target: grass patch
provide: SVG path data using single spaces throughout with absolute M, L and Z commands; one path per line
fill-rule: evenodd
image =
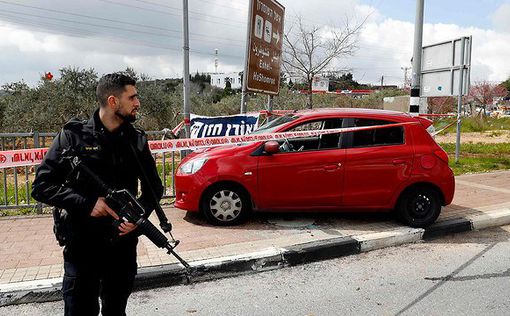
M 4 191 L 3 184 L 0 190 L 0 205 L 16 205 L 16 192 L 15 188 L 14 183 L 9 183 L 8 181 L 7 185 L 6 196 L 4 196 Z M 18 190 L 17 188 L 18 198 L 18 204 L 27 204 L 27 190 L 24 184 L 18 184 Z M 31 204 L 38 203 L 30 196 L 31 188 L 31 183 L 29 183 L 28 194 L 29 192 L 29 200 Z
M 510 143 L 497 143 L 493 144 L 481 143 L 473 143 L 461 144 L 460 151 L 459 161 L 455 163 L 455 143 L 441 143 L 440 146 L 449 154 L 449 164 L 455 175 L 459 175 L 469 173 L 473 173 L 486 172 L 500 170 L 510 169 Z
M 26 215 L 45 214 L 51 214 L 51 208 L 43 208 L 41 213 L 37 213 L 37 212 L 34 207 L 22 207 L 24 208 L 14 209 L 0 209 L 0 217 L 9 216 L 21 216 Z

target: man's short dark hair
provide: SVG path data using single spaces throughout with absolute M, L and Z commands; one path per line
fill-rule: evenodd
M 118 97 L 125 91 L 125 85 L 135 85 L 136 81 L 131 77 L 123 73 L 118 72 L 104 75 L 99 81 L 96 90 L 96 97 L 99 104 L 102 107 L 106 106 L 108 97 L 111 95 Z

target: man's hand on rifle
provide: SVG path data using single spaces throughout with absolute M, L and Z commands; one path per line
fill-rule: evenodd
M 94 217 L 112 216 L 115 220 L 119 220 L 119 217 L 107 204 L 104 197 L 99 197 L 97 200 L 95 205 L 91 213 L 91 216 Z
M 124 222 L 119 225 L 120 234 L 119 232 L 120 237 L 121 236 L 125 235 L 129 233 L 138 227 L 136 226 L 138 225 L 128 222 Z
M 115 220 L 119 220 L 119 217 L 116 212 L 111 209 L 107 204 L 104 197 L 99 197 L 91 213 L 91 217 L 95 217 L 112 216 Z M 132 223 L 126 222 L 122 222 L 118 227 L 120 232 L 119 235 L 122 236 L 127 234 L 136 229 L 137 225 Z

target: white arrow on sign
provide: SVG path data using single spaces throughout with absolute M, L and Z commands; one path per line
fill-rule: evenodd
M 278 33 L 273 33 L 273 37 L 276 41 L 276 43 L 277 45 L 280 39 L 280 35 L 278 31 L 276 32 Z

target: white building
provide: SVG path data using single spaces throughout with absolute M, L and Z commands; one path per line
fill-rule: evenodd
M 241 77 L 238 72 L 233 72 L 229 73 L 214 73 L 210 74 L 211 78 L 211 85 L 219 88 L 224 89 L 228 80 L 231 84 L 231 88 L 234 89 L 240 89 L 242 88 L 241 81 Z

